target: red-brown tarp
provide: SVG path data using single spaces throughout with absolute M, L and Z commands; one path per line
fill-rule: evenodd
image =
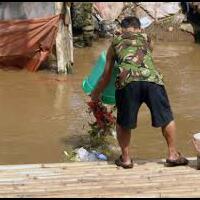
M 36 71 L 40 65 L 48 56 L 52 49 L 53 44 L 54 44 L 59 24 L 59 20 L 61 19 L 61 15 L 57 15 L 46 18 L 35 19 L 27 20 L 10 20 L 8 21 L 0 20 L 0 67 L 12 67 L 25 68 L 31 71 Z

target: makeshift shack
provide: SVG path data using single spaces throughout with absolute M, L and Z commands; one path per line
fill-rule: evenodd
M 37 71 L 43 63 L 53 67 L 60 73 L 67 73 L 73 64 L 73 42 L 71 26 L 70 7 L 70 3 L 62 2 L 0 2 L 0 67 L 10 67 L 25 68 L 31 71 Z

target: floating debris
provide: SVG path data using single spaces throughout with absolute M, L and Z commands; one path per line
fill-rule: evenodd
M 89 161 L 107 161 L 109 157 L 113 154 L 113 150 L 116 149 L 114 144 L 116 141 L 116 133 L 115 129 L 116 123 L 116 118 L 113 114 L 115 108 L 111 108 L 109 112 L 107 107 L 102 104 L 101 102 L 91 101 L 86 104 L 89 106 L 88 112 L 93 114 L 95 121 L 91 123 L 92 122 L 88 122 L 90 129 L 88 130 L 88 134 L 89 134 L 87 142 L 83 141 L 80 142 L 81 146 L 77 147 L 74 149 L 69 149 L 66 151 L 64 151 L 65 157 L 66 155 L 67 160 L 72 161 L 82 161 L 80 162 Z

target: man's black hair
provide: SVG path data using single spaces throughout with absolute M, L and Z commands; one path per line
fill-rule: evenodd
M 127 28 L 131 27 L 136 28 L 141 28 L 141 24 L 139 19 L 137 17 L 129 16 L 130 17 L 125 17 L 121 22 L 121 27 L 123 28 Z

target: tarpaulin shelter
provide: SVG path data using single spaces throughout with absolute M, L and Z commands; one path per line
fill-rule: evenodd
M 70 15 L 70 8 L 68 3 L 60 2 L 0 2 L 0 67 L 12 67 L 25 68 L 31 71 L 36 71 L 44 61 L 46 61 L 52 52 L 54 46 L 56 50 L 55 53 L 57 69 L 58 72 L 66 73 L 73 62 L 73 48 Z

